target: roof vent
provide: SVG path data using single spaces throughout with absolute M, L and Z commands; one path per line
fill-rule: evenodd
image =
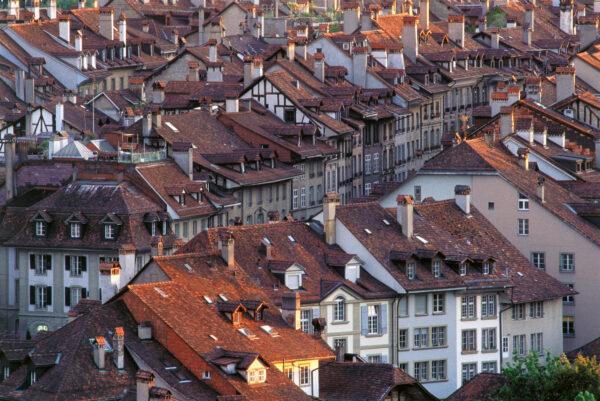
M 430 242 L 428 241 L 422 237 L 417 235 L 418 236 L 415 236 L 418 240 L 424 244 L 426 244 Z
M 163 298 L 168 298 L 168 295 L 161 289 L 157 287 L 154 287 L 155 291 Z
M 267 325 L 263 325 L 262 324 L 261 329 L 272 337 L 279 337 L 279 335 L 271 326 Z
M 388 226 L 390 225 L 390 222 L 386 219 L 384 219 L 382 220 L 385 225 Z
M 363 230 L 368 234 L 370 234 L 368 235 L 372 234 L 372 231 L 366 228 Z
M 187 263 L 185 263 L 184 266 L 189 272 L 192 272 L 192 267 Z
M 174 126 L 171 122 L 165 122 L 165 125 L 170 128 L 173 132 L 179 132 L 179 129 Z
M 210 338 L 215 341 L 218 341 L 218 338 L 214 335 L 210 334 L 212 335 L 209 335 Z
M 211 298 L 206 295 L 203 296 L 205 300 L 207 303 L 208 304 L 212 304 L 213 302 Z

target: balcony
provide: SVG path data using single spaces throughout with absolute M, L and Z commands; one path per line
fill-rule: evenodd
M 145 152 L 128 152 L 118 151 L 118 163 L 129 163 L 133 164 L 142 163 L 153 162 L 167 159 L 166 158 L 166 150 L 162 150 Z

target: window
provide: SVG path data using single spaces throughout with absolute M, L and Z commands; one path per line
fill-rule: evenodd
M 434 360 L 436 361 L 431 361 L 431 380 L 439 381 L 443 380 L 446 380 L 447 376 L 446 360 Z
M 333 342 L 334 350 L 341 349 L 344 354 L 347 352 L 347 339 L 345 338 L 337 338 L 333 340 Z
M 47 271 L 52 269 L 52 255 L 48 254 L 30 254 L 30 269 L 35 270 L 35 275 L 46 275 Z
M 482 362 L 482 367 L 481 372 L 484 373 L 497 373 L 497 362 L 495 361 L 491 361 L 487 362 Z
M 300 191 L 300 206 L 301 208 L 305 208 L 306 206 L 306 188 L 304 187 L 302 187 Z
M 371 155 L 365 155 L 364 158 L 364 165 L 365 163 L 364 169 L 364 173 L 367 174 L 371 174 Z
M 460 276 L 465 276 L 467 273 L 467 264 L 464 260 L 463 262 L 460 262 L 459 267 L 459 272 Z
M 477 373 L 477 364 L 475 363 L 467 363 L 462 365 L 462 380 L 463 384 L 464 384 L 473 378 Z
M 428 298 L 428 294 L 416 294 L 415 297 L 415 315 L 427 315 L 428 311 L 428 307 L 427 302 Z
M 78 287 L 65 287 L 65 306 L 74 306 L 78 304 L 81 299 L 86 298 L 87 292 L 86 288 Z
M 399 329 L 398 336 L 398 348 L 401 349 L 408 349 L 409 346 L 408 341 L 408 329 Z
M 295 123 L 296 117 L 296 113 L 294 109 L 285 109 L 284 112 L 284 121 L 287 123 Z
M 477 350 L 476 345 L 476 330 L 474 329 L 470 329 L 468 330 L 463 330 L 462 333 L 462 352 L 474 352 Z
M 379 305 L 369 305 L 367 308 L 367 334 L 379 334 Z
M 441 314 L 445 313 L 445 294 L 443 293 L 434 293 L 433 296 L 433 313 L 436 314 Z
M 529 219 L 518 219 L 518 235 L 523 235 L 521 236 L 529 235 Z
M 116 229 L 114 224 L 105 224 L 104 229 L 104 238 L 108 240 L 110 240 L 115 239 L 116 235 Z
M 543 333 L 539 332 L 541 333 L 534 333 L 530 335 L 530 349 L 532 352 L 536 352 L 539 356 L 543 355 Z
M 82 238 L 81 237 L 81 224 L 79 223 L 70 223 L 70 237 L 74 239 Z
M 575 267 L 574 262 L 574 254 L 570 253 L 561 253 L 560 255 L 559 264 L 559 268 L 561 272 L 573 272 Z
M 422 193 L 421 188 L 421 186 L 414 186 L 414 200 L 417 202 L 421 202 Z
M 463 296 L 461 302 L 461 319 L 476 319 L 476 298 L 473 294 L 469 296 Z
M 300 365 L 299 368 L 299 385 L 302 386 L 306 386 L 310 384 L 310 369 L 309 365 Z
M 408 363 L 406 362 L 401 362 L 399 363 L 398 364 L 398 368 L 404 371 L 405 372 L 409 371 L 408 370 Z
M 481 298 L 481 318 L 492 318 L 496 316 L 496 295 L 483 295 Z
M 495 328 L 488 328 L 486 329 L 482 329 L 482 351 L 494 351 L 497 349 L 496 330 Z
M 441 276 L 441 261 L 438 259 L 434 259 L 432 262 L 432 275 L 436 278 L 442 277 Z
M 574 295 L 568 295 L 564 297 L 563 298 L 563 304 L 568 305 L 573 305 L 575 304 L 575 300 Z M 567 285 L 570 289 L 574 291 L 574 284 L 567 284 Z
M 298 189 L 293 189 L 293 203 L 292 205 L 293 209 L 297 209 L 298 207 Z
M 575 336 L 575 331 L 574 322 L 575 318 L 572 316 L 563 316 L 563 336 L 566 337 L 571 337 Z
M 399 316 L 402 317 L 406 317 L 409 315 L 408 296 L 404 295 L 406 296 L 401 297 L 399 303 Z
M 305 309 L 301 310 L 301 321 L 300 319 L 301 330 L 306 333 L 310 333 L 312 330 L 312 310 L 310 309 Z
M 414 372 L 413 376 L 416 380 L 421 381 L 427 381 L 428 379 L 429 362 L 415 362 L 414 365 Z
M 429 347 L 429 329 L 426 327 L 422 328 L 415 328 L 414 331 L 414 342 L 413 344 L 414 348 L 424 348 Z
M 79 256 L 65 255 L 65 270 L 69 271 L 71 277 L 77 277 L 81 276 L 83 272 L 87 271 L 87 256 Z
M 333 317 L 334 321 L 339 321 L 337 322 L 345 321 L 345 312 L 346 306 L 344 298 L 340 297 L 337 297 L 334 302 L 333 313 Z
M 488 260 L 489 261 L 484 261 L 482 267 L 482 273 L 485 275 L 491 274 L 490 273 L 492 269 L 492 262 Z
M 545 253 L 543 252 L 532 252 L 531 255 L 531 261 L 534 266 L 539 269 L 545 270 Z
M 373 156 L 373 173 L 375 173 L 379 172 L 379 153 L 374 153 Z
M 525 304 L 515 304 L 514 306 L 513 304 L 512 315 L 512 319 L 515 320 L 521 320 L 525 319 Z
M 488 210 L 494 210 L 495 206 L 495 203 L 493 202 L 488 202 Z
M 416 275 L 416 267 L 414 262 L 408 262 L 406 267 L 407 273 L 409 280 L 414 280 Z
M 288 379 L 293 381 L 293 367 L 287 367 L 284 369 L 284 373 Z
M 532 302 L 530 305 L 530 317 L 533 318 L 543 318 L 544 316 L 544 306 L 543 301 L 539 301 L 537 302 Z
M 35 235 L 39 237 L 47 236 L 46 235 L 46 223 L 43 221 L 36 221 L 35 224 Z
M 502 338 L 502 353 L 506 354 L 507 353 L 509 352 L 509 337 L 506 336 Z
M 431 346 L 434 347 L 443 347 L 447 345 L 447 330 L 446 326 L 440 326 L 438 327 L 432 327 L 431 330 Z
M 523 333 L 523 335 L 517 335 L 513 336 L 513 353 L 514 353 L 519 356 L 523 356 L 527 353 L 526 346 L 526 337 Z
M 518 210 L 524 211 L 529 210 L 529 201 L 528 197 L 520 193 L 519 192 L 518 205 Z
M 367 362 L 370 363 L 381 363 L 382 361 L 382 355 L 378 354 L 374 354 L 376 355 L 368 355 L 367 358 Z
M 35 306 L 36 309 L 44 309 L 48 306 L 52 305 L 52 287 L 48 286 L 40 285 L 30 286 L 30 304 Z

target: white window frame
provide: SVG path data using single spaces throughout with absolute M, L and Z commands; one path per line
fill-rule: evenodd
M 306 364 L 302 364 L 304 365 L 299 365 L 299 385 L 302 386 L 309 386 L 311 382 L 310 377 L 310 365 Z
M 78 239 L 81 238 L 81 223 L 70 223 L 70 237 L 74 239 Z
M 413 329 L 413 349 L 428 348 L 430 347 L 429 342 L 429 327 L 419 327 Z
M 445 294 L 440 292 L 441 293 L 433 293 L 433 308 L 432 313 L 435 314 L 444 314 L 445 312 Z
M 518 198 L 518 210 L 521 211 L 528 211 L 529 209 L 529 198 L 525 195 L 521 193 L 519 193 Z
M 36 221 L 35 224 L 35 230 L 36 236 L 41 237 L 45 236 L 47 231 L 46 228 L 46 223 L 42 221 Z
M 561 252 L 559 255 L 559 270 L 562 272 L 574 272 L 575 268 L 575 253 Z
M 378 305 L 367 305 L 367 335 L 375 335 L 379 334 L 379 330 L 380 306 Z
M 441 277 L 441 261 L 438 259 L 434 259 L 432 262 L 432 273 L 435 278 L 437 278 Z
M 114 224 L 105 224 L 104 229 L 104 238 L 108 240 L 112 240 L 116 238 L 116 229 Z
M 342 297 L 338 297 L 334 300 L 333 309 L 333 320 L 336 322 L 344 322 L 346 318 L 346 302 L 344 298 Z

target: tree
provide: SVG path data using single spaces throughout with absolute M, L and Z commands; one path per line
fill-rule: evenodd
M 500 388 L 496 396 L 496 401 L 594 401 L 600 399 L 600 366 L 595 357 L 589 358 L 579 354 L 575 360 L 571 361 L 564 355 L 557 357 L 548 356 L 546 364 L 542 364 L 538 355 L 531 353 L 524 358 L 518 358 L 502 371 L 506 379 L 506 384 Z
M 502 9 L 498 7 L 494 7 L 493 9 L 488 12 L 486 16 L 487 20 L 488 27 L 493 27 L 502 28 L 506 27 L 506 15 Z

